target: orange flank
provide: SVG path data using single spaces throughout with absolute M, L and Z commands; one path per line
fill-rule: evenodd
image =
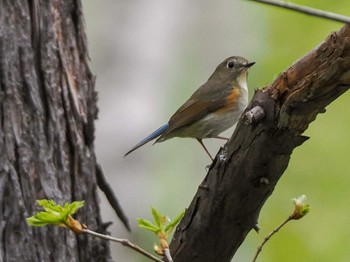
M 230 95 L 227 97 L 225 106 L 224 106 L 215 113 L 222 114 L 223 114 L 227 112 L 228 111 L 232 110 L 237 105 L 237 101 L 239 98 L 241 92 L 240 92 L 239 88 L 233 88 Z

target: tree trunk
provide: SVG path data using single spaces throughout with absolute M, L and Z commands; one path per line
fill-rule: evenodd
M 68 230 L 55 227 L 34 228 L 27 225 L 26 218 L 36 211 L 35 200 L 45 198 L 52 199 L 62 204 L 67 201 L 85 200 L 85 206 L 77 212 L 77 217 L 81 222 L 98 231 L 104 231 L 100 216 L 96 182 L 96 160 L 93 143 L 94 135 L 94 120 L 97 114 L 96 95 L 94 88 L 94 78 L 89 69 L 87 62 L 87 46 L 80 0 L 74 1 L 45 0 L 41 1 L 0 0 L 0 188 L 0 261 L 111 261 L 108 242 L 89 236 L 82 235 L 78 236 Z
M 318 113 L 325 112 L 324 108 L 339 96 L 349 89 L 350 83 L 350 26 L 346 25 L 339 31 L 330 35 L 321 45 L 299 60 L 276 79 L 270 86 L 257 90 L 244 116 L 240 121 L 231 139 L 225 147 L 220 150 L 207 175 L 198 190 L 183 219 L 178 226 L 170 247 L 175 262 L 189 261 L 211 262 L 216 261 L 230 261 L 250 230 L 257 224 L 259 213 L 264 203 L 272 193 L 279 179 L 287 167 L 291 155 L 294 148 L 300 145 L 308 138 L 301 135 L 316 117 Z

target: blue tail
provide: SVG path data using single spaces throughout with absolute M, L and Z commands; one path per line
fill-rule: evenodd
M 169 125 L 168 123 L 166 124 L 165 124 L 159 128 L 151 134 L 145 138 L 137 144 L 130 150 L 124 155 L 124 157 L 126 156 L 135 150 L 152 140 L 160 136 L 161 135 L 168 129 Z

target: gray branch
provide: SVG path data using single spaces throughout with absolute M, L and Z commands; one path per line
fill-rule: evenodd
M 316 9 L 310 7 L 299 5 L 293 3 L 287 2 L 283 2 L 271 0 L 249 0 L 252 1 L 262 3 L 279 7 L 287 9 L 306 14 L 327 19 L 339 22 L 350 24 L 350 17 L 345 16 L 334 13 Z

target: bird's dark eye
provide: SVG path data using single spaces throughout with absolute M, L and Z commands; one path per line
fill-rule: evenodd
M 235 66 L 235 62 L 234 61 L 230 61 L 228 62 L 227 63 L 227 68 L 231 68 L 230 69 L 234 67 Z

